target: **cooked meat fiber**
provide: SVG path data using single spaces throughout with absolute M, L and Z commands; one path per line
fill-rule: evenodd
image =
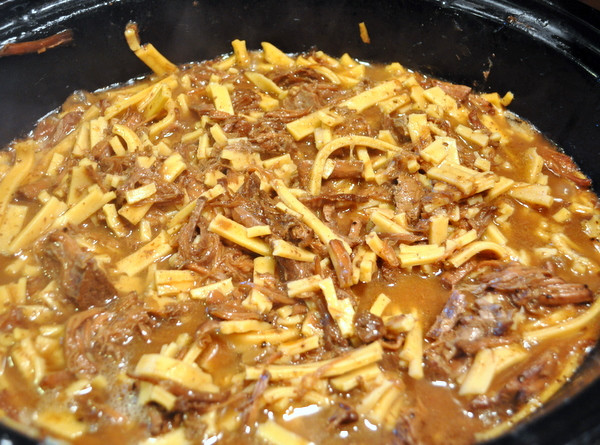
M 505 263 L 497 261 L 486 261 L 477 269 L 462 278 L 453 285 L 451 294 L 444 308 L 426 335 L 432 342 L 425 355 L 434 370 L 452 376 L 458 376 L 458 372 L 479 350 L 512 343 L 514 339 L 510 329 L 513 324 L 513 315 L 522 306 L 534 309 L 540 305 L 551 306 L 589 302 L 593 300 L 593 294 L 585 285 L 569 283 L 538 267 L 525 266 L 515 262 Z
M 70 317 L 66 324 L 64 346 L 66 364 L 69 371 L 78 376 L 91 376 L 97 374 L 105 361 L 110 362 L 118 360 L 126 354 L 125 345 L 130 342 L 134 335 L 145 338 L 149 335 L 151 328 L 151 321 L 149 316 L 137 299 L 132 293 L 128 298 L 111 305 L 110 311 L 100 308 L 93 308 L 76 313 Z
M 559 363 L 556 352 L 551 349 L 546 351 L 538 357 L 525 369 L 509 380 L 495 396 L 479 395 L 471 403 L 471 407 L 476 410 L 520 407 L 529 401 L 534 396 L 542 391 L 547 384 L 549 379 L 553 377 L 557 372 Z
M 419 217 L 421 205 L 421 200 L 425 194 L 423 186 L 414 177 L 407 174 L 400 174 L 397 179 L 397 184 L 393 186 L 393 196 L 397 213 L 405 212 L 410 220 L 414 220 Z
M 500 263 L 490 271 L 484 273 L 476 279 L 488 289 L 503 293 L 509 296 L 514 304 L 518 306 L 540 305 L 551 306 L 585 303 L 593 301 L 593 293 L 585 284 L 569 283 L 558 277 L 554 276 L 549 272 L 537 267 L 524 266 L 518 263 L 513 262 L 506 264 Z
M 106 275 L 99 267 L 92 255 L 81 248 L 72 236 L 65 232 L 56 231 L 48 236 L 46 244 L 46 256 L 49 260 L 50 266 L 64 295 L 79 309 L 85 310 L 91 307 L 103 307 L 117 296 L 117 291 Z

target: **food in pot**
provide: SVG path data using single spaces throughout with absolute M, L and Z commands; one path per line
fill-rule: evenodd
M 248 52 L 244 41 L 234 40 L 232 55 L 176 68 L 150 45 L 141 46 L 133 25 L 125 32 L 130 47 L 155 73 L 118 88 L 73 94 L 58 111 L 44 118 L 28 138 L 14 141 L 1 155 L 0 210 L 1 287 L 0 298 L 0 410 L 5 417 L 74 443 L 269 443 L 274 444 L 339 443 L 464 444 L 498 435 L 529 414 L 566 382 L 597 338 L 600 214 L 590 182 L 566 155 L 505 109 L 512 95 L 484 94 L 407 70 L 398 63 L 383 65 L 359 63 L 346 54 L 336 58 L 316 50 L 293 57 L 264 42 L 262 51 Z

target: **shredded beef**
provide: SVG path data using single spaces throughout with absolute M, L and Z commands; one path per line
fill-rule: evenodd
M 444 334 L 451 331 L 456 325 L 460 317 L 465 311 L 467 304 L 467 300 L 465 294 L 455 290 L 451 294 L 441 313 L 437 317 L 433 325 L 429 330 L 426 337 L 435 339 L 440 337 Z
M 241 305 L 241 300 L 232 294 L 226 296 L 216 290 L 206 302 L 206 310 L 208 314 L 215 318 L 226 320 L 231 320 L 260 319 L 260 315 L 255 312 L 250 311 Z
M 147 168 L 136 165 L 128 173 L 128 179 L 117 189 L 118 199 L 124 199 L 124 194 L 129 190 L 152 183 L 156 186 L 156 192 L 151 196 L 139 203 L 156 203 L 156 204 L 177 202 L 183 198 L 184 194 L 182 189 L 176 184 L 165 181 L 160 173 Z
M 371 343 L 381 338 L 386 335 L 386 328 L 381 317 L 375 315 L 369 311 L 361 311 L 356 314 L 354 322 L 358 338 L 364 343 Z
M 66 323 L 64 346 L 66 364 L 69 371 L 78 376 L 88 376 L 95 375 L 99 370 L 105 359 L 114 360 L 123 357 L 124 347 L 134 335 L 145 337 L 149 336 L 151 320 L 133 293 L 120 303 L 109 310 L 105 310 L 101 308 L 93 308 L 73 314 Z
M 476 230 L 479 237 L 484 232 L 492 221 L 495 216 L 498 207 L 492 206 L 485 206 L 473 217 L 468 219 L 468 223 L 470 224 L 471 228 Z
M 201 413 L 205 412 L 216 403 L 220 403 L 225 401 L 229 395 L 227 392 L 213 393 L 195 391 L 179 387 L 176 385 L 163 382 L 163 386 L 167 386 L 170 392 L 177 396 L 177 398 L 173 410 L 177 412 L 185 413 L 189 411 L 195 411 Z
M 58 115 L 52 115 L 42 121 L 37 127 L 34 133 L 34 139 L 39 140 L 48 140 L 49 146 L 53 146 L 62 140 L 62 139 L 73 131 L 78 123 L 81 119 L 83 113 L 79 111 L 71 111 L 59 118 Z
M 409 220 L 413 221 L 419 217 L 422 197 L 426 194 L 422 184 L 412 176 L 406 174 L 402 174 L 397 177 L 397 182 L 393 187 L 393 194 L 396 211 L 400 213 L 405 212 Z
M 399 417 L 393 430 L 393 437 L 391 443 L 393 445 L 415 445 L 420 442 L 415 438 L 415 414 L 411 412 L 411 413 L 406 414 Z
M 179 254 L 183 262 L 183 266 L 199 271 L 198 269 L 208 272 L 211 266 L 216 263 L 218 258 L 222 255 L 223 246 L 218 235 L 208 232 L 208 224 L 201 215 L 206 202 L 205 198 L 199 198 L 193 211 L 188 220 L 180 230 L 177 239 L 179 247 Z
M 544 160 L 544 166 L 557 175 L 567 178 L 574 182 L 578 186 L 586 188 L 591 186 L 591 180 L 583 175 L 578 168 L 571 157 L 565 154 L 543 146 L 537 146 L 537 152 Z
M 333 164 L 334 166 L 332 171 L 330 175 L 328 179 L 361 178 L 364 167 L 363 161 L 353 160 L 349 160 L 335 159 Z
M 320 326 L 323 330 L 324 348 L 329 351 L 335 351 L 348 346 L 348 341 L 342 335 L 339 328 L 327 309 L 327 306 L 322 295 L 318 295 L 316 299 L 316 303 Z
M 486 261 L 477 266 L 471 265 L 466 269 L 473 269 L 452 284 L 452 292 L 445 306 L 426 336 L 431 341 L 425 352 L 425 357 L 432 371 L 456 378 L 468 365 L 471 359 L 479 350 L 512 343 L 514 339 L 510 329 L 513 324 L 513 315 L 521 306 L 534 311 L 540 306 L 554 306 L 563 304 L 591 302 L 594 294 L 584 285 L 569 283 L 538 267 L 526 266 L 514 262 Z
M 243 410 L 243 414 L 244 424 L 249 425 L 254 425 L 259 415 L 260 403 L 260 398 L 268 387 L 270 379 L 270 374 L 265 370 L 258 379 L 250 396 Z
M 99 307 L 104 306 L 118 295 L 116 290 L 106 275 L 100 268 L 91 254 L 80 247 L 72 236 L 63 231 L 57 231 L 50 234 L 47 238 L 44 257 L 51 272 L 56 278 L 63 293 L 76 307 L 83 310 L 93 307 Z
M 459 281 L 476 268 L 477 262 L 473 259 L 468 261 L 458 268 L 454 269 L 445 270 L 440 276 L 443 285 L 448 288 L 451 288 L 459 282 Z
M 551 379 L 555 376 L 558 370 L 559 362 L 556 352 L 552 349 L 545 351 L 523 370 L 506 382 L 495 396 L 481 395 L 472 400 L 471 407 L 475 410 L 481 410 L 493 408 L 497 409 L 518 408 L 522 406 L 529 401 L 543 390 Z
M 37 198 L 42 191 L 46 190 L 50 190 L 56 186 L 61 178 L 57 175 L 53 175 L 51 176 L 43 176 L 33 181 L 26 184 L 20 186 L 18 190 L 19 197 L 25 198 L 27 200 L 33 200 Z
M 585 303 L 593 301 L 594 295 L 586 284 L 569 283 L 545 270 L 538 267 L 525 266 L 515 262 L 505 264 L 499 262 L 492 266 L 492 270 L 484 273 L 478 277 L 478 281 L 488 289 L 506 294 L 515 305 L 529 307 L 539 305 L 550 306 Z
M 330 257 L 336 273 L 338 283 L 340 287 L 345 288 L 351 287 L 353 283 L 352 276 L 353 271 L 352 266 L 352 260 L 349 254 L 346 250 L 342 242 L 338 239 L 334 239 L 329 242 L 329 249 Z
M 344 425 L 352 424 L 359 420 L 359 416 L 357 412 L 350 406 L 344 403 L 339 402 L 336 406 L 335 410 L 332 416 L 330 416 L 329 421 L 330 422 L 329 426 L 334 429 Z
M 433 374 L 456 378 L 464 372 L 471 362 L 475 354 L 482 349 L 509 344 L 515 341 L 509 330 L 513 322 L 512 318 L 516 310 L 509 300 L 500 295 L 487 292 L 479 292 L 479 288 L 472 284 L 461 281 L 452 291 L 451 295 L 443 310 L 438 316 L 434 324 L 425 336 L 431 340 L 426 348 L 424 354 L 429 369 Z
M 472 88 L 464 85 L 454 84 L 447 82 L 436 80 L 435 79 L 434 84 L 440 87 L 443 91 L 451 96 L 457 100 L 461 102 L 466 100 L 469 96 L 472 90 Z
M 280 276 L 282 281 L 286 282 L 308 277 L 315 274 L 315 263 L 298 261 L 281 257 L 275 257 Z

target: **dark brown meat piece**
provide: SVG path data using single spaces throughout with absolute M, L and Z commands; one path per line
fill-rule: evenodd
M 243 411 L 243 420 L 244 424 L 249 425 L 255 424 L 259 414 L 260 405 L 259 402 L 262 395 L 268 387 L 270 379 L 270 375 L 267 371 L 263 371 L 256 383 L 252 393 L 248 401 L 246 406 Z
M 428 370 L 436 375 L 446 376 L 454 379 L 460 376 L 470 364 L 474 356 L 480 349 L 509 344 L 515 341 L 509 330 L 513 323 L 512 318 L 516 309 L 504 296 L 485 293 L 479 294 L 471 292 L 473 285 L 459 284 L 452 293 L 443 311 L 427 334 L 428 339 L 434 340 L 426 348 L 424 354 Z
M 545 270 L 538 267 L 525 266 L 515 262 L 503 263 L 497 262 L 490 272 L 485 272 L 477 278 L 487 289 L 497 291 L 508 295 L 513 303 L 519 307 L 524 306 L 539 305 L 552 306 L 570 304 L 587 303 L 593 301 L 594 296 L 591 290 L 585 284 L 569 283 Z
M 51 115 L 41 121 L 36 128 L 34 134 L 34 139 L 41 141 L 46 141 L 51 146 L 53 146 L 74 130 L 81 119 L 83 113 L 80 111 L 71 111 L 60 117 L 56 114 Z M 71 97 L 75 97 L 80 100 L 80 95 L 77 94 Z
M 316 299 L 317 311 L 319 315 L 319 322 L 324 334 L 323 338 L 325 349 L 329 351 L 337 351 L 348 346 L 348 341 L 343 337 L 339 328 L 329 313 L 324 297 L 319 294 Z
M 116 290 L 104 272 L 100 269 L 92 255 L 88 252 L 84 251 L 68 233 L 56 231 L 50 234 L 47 239 L 44 258 L 48 258 L 50 268 L 53 272 L 64 295 L 79 309 L 85 310 L 91 307 L 103 307 L 117 296 Z
M 427 334 L 431 342 L 424 353 L 430 370 L 455 378 L 463 372 L 473 356 L 483 348 L 487 348 L 513 343 L 514 339 L 510 329 L 513 323 L 513 315 L 520 306 L 535 312 L 540 306 L 554 306 L 564 304 L 589 302 L 593 300 L 593 294 L 585 285 L 568 283 L 545 270 L 538 267 L 526 266 L 514 262 L 486 261 L 475 267 L 473 271 L 456 282 L 453 286 L 451 295 L 442 312 Z
M 504 384 L 497 395 L 492 397 L 484 395 L 477 396 L 471 403 L 471 407 L 476 410 L 491 409 L 517 409 L 539 394 L 556 375 L 560 361 L 558 359 L 556 352 L 552 350 L 547 350 L 539 356 L 521 372 Z
M 180 386 L 167 382 L 163 382 L 163 386 L 167 386 L 168 390 L 178 397 L 177 398 L 173 410 L 179 412 L 185 413 L 191 411 L 195 411 L 199 413 L 204 413 L 212 406 L 217 403 L 224 402 L 229 395 L 227 392 L 215 393 L 200 392 L 179 387 Z
M 281 281 L 286 282 L 308 277 L 315 274 L 315 265 L 311 262 L 303 262 L 281 257 L 275 257 L 278 271 L 280 272 Z
M 352 276 L 352 259 L 344 247 L 343 243 L 337 239 L 329 241 L 329 254 L 335 270 L 338 281 L 340 287 L 345 288 L 351 287 L 353 283 Z
M 64 387 L 73 382 L 76 378 L 72 372 L 67 369 L 64 369 L 59 371 L 49 373 L 44 376 L 40 382 L 40 387 L 45 390 L 54 389 L 61 387 Z
M 96 374 L 98 370 L 90 351 L 93 347 L 93 340 L 94 330 L 99 318 L 100 325 L 110 317 L 110 315 L 102 312 L 98 307 L 74 314 L 68 321 L 66 325 L 64 349 L 67 369 L 75 375 L 92 375 Z
M 439 86 L 443 91 L 454 98 L 459 101 L 465 101 L 469 96 L 473 88 L 463 85 L 455 84 L 437 80 L 433 82 L 438 86 Z
M 407 174 L 400 174 L 397 178 L 397 183 L 393 187 L 393 197 L 397 212 L 405 212 L 409 220 L 413 221 L 419 217 L 421 206 L 421 201 L 425 193 L 423 186 L 417 179 Z
M 455 290 L 451 294 L 442 311 L 437 317 L 433 325 L 429 330 L 426 336 L 429 338 L 435 339 L 450 331 L 454 328 L 462 314 L 464 313 L 467 305 L 467 302 L 465 294 Z
M 472 218 L 468 219 L 468 222 L 472 229 L 476 230 L 479 236 L 485 231 L 491 222 L 494 217 L 497 210 L 497 206 L 486 206 L 481 208 L 479 212 Z
M 27 200 L 32 200 L 38 197 L 41 192 L 45 190 L 50 190 L 58 183 L 59 179 L 58 177 L 53 175 L 54 176 L 43 176 L 33 181 L 23 185 L 19 187 L 18 192 L 19 196 L 24 198 Z
M 537 149 L 538 154 L 543 158 L 545 167 L 557 175 L 569 179 L 580 187 L 587 188 L 591 186 L 591 180 L 581 173 L 571 157 L 565 154 L 544 146 L 538 146 Z
M 463 278 L 476 268 L 477 264 L 476 260 L 469 260 L 457 269 L 445 270 L 440 276 L 443 285 L 447 288 L 451 288 L 459 282 Z
M 356 329 L 356 334 L 363 343 L 371 343 L 381 338 L 386 335 L 386 329 L 382 319 L 378 316 L 368 311 L 362 311 L 356 314 L 354 322 Z
M 333 161 L 334 163 L 334 167 L 328 179 L 358 178 L 361 178 L 364 167 L 364 163 L 362 161 L 352 160 L 347 160 L 337 159 Z
M 343 425 L 347 425 L 356 422 L 359 418 L 357 412 L 350 406 L 344 403 L 340 402 L 337 405 L 333 414 L 329 419 L 329 427 L 335 429 Z
M 92 308 L 72 315 L 66 323 L 64 346 L 66 364 L 69 371 L 78 376 L 89 376 L 97 374 L 106 358 L 112 363 L 124 356 L 124 346 L 130 342 L 133 337 L 148 337 L 151 327 L 151 319 L 134 294 L 130 294 L 109 311 L 98 308 Z
M 201 267 L 206 267 L 214 262 L 215 258 L 219 256 L 222 249 L 222 245 L 218 235 L 208 232 L 208 226 L 201 214 L 207 201 L 203 198 L 199 198 L 194 209 L 188 219 L 186 223 L 179 232 L 177 239 L 179 247 L 178 251 L 185 265 L 192 263 Z
M 126 191 L 142 186 L 154 183 L 156 187 L 156 192 L 151 197 L 139 202 L 144 203 L 150 202 L 158 204 L 163 203 L 172 203 L 181 200 L 184 195 L 183 191 L 180 186 L 174 183 L 166 182 L 159 173 L 150 169 L 145 168 L 135 165 L 128 173 L 128 179 L 117 189 L 117 193 L 120 199 L 124 199 L 124 195 Z
M 415 414 L 412 412 L 407 413 L 407 414 L 400 416 L 393 430 L 393 438 L 390 443 L 393 445 L 414 445 L 421 442 L 416 440 L 415 433 Z
M 206 312 L 213 317 L 223 320 L 231 320 L 260 319 L 260 315 L 254 312 L 249 311 L 241 305 L 241 300 L 237 299 L 234 295 L 230 295 L 226 296 L 217 291 L 218 292 L 213 292 L 211 298 L 207 299 L 206 304 Z

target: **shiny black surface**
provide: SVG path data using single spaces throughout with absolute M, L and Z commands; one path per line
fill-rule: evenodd
M 455 82 L 467 84 L 481 91 L 514 92 L 516 97 L 510 109 L 533 123 L 575 159 L 596 186 L 600 181 L 600 13 L 586 5 L 570 0 L 561 1 L 523 0 L 461 0 L 317 1 L 169 0 L 159 1 L 127 0 L 104 2 L 85 0 L 40 1 L 0 0 L 0 42 L 41 38 L 68 28 L 74 30 L 75 42 L 71 45 L 35 54 L 0 59 L 0 146 L 31 129 L 37 119 L 62 103 L 68 94 L 77 89 L 93 90 L 114 83 L 122 82 L 149 71 L 130 52 L 123 37 L 124 25 L 131 20 L 138 22 L 142 41 L 151 42 L 172 61 L 179 63 L 210 58 L 230 51 L 230 41 L 235 38 L 246 39 L 249 48 L 259 48 L 261 40 L 270 41 L 285 51 L 296 52 L 316 47 L 336 56 L 346 52 L 359 59 L 378 62 L 399 61 L 408 67 Z M 600 350 L 595 349 L 575 380 L 532 420 L 494 443 L 501 444 L 600 444 Z M 366 22 L 371 38 L 371 44 L 365 44 L 359 39 L 358 22 Z M 0 437 L 15 437 L 6 429 Z

